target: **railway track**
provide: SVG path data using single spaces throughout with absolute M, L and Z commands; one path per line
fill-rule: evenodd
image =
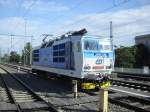
M 112 85 L 115 86 L 120 86 L 132 88 L 142 90 L 140 91 L 144 91 L 147 92 L 145 91 L 150 92 L 150 85 L 148 84 L 143 83 L 139 82 L 132 81 L 128 81 L 116 79 L 112 79 Z
M 15 63 L 15 65 L 13 64 L 1 63 L 0 64 L 2 65 L 10 67 L 16 69 L 18 69 L 18 66 L 21 71 L 32 73 L 31 72 L 31 66 L 16 65 Z
M 120 73 L 114 72 L 117 73 L 117 78 L 122 78 L 123 79 L 124 78 L 126 80 L 130 80 L 143 83 L 150 83 L 150 75 L 146 74 L 148 75 L 144 74 L 132 74 L 128 73 L 130 74 L 124 73 Z M 4 64 L 3 62 L 3 66 L 4 65 L 17 69 L 18 69 L 18 65 L 20 67 L 20 71 L 21 69 L 22 71 L 31 73 L 31 66 L 26 66 L 20 65 L 14 64 L 16 65 L 12 64 L 8 64 L 6 63 Z
M 4 66 L 4 68 L 8 69 L 11 73 L 13 73 L 24 82 L 29 86 L 40 96 L 48 102 L 50 102 L 51 101 L 53 105 L 59 109 L 59 110 L 63 110 L 65 112 L 70 112 L 83 111 L 87 112 L 91 111 L 93 112 L 97 112 L 98 110 L 97 106 L 94 104 L 92 104 L 99 101 L 96 101 L 98 96 L 96 97 L 90 97 L 88 94 L 88 96 L 82 93 L 78 93 L 78 98 L 76 99 L 74 99 L 72 91 L 72 87 L 68 86 L 68 81 L 67 83 L 62 85 L 63 82 L 64 84 L 64 81 L 60 80 L 59 79 L 54 81 L 53 79 L 44 79 L 40 77 L 38 77 L 32 74 L 23 72 L 21 70 L 18 74 L 17 72 L 12 66 L 8 67 Z
M 147 83 L 147 79 L 148 81 L 150 77 L 147 75 L 142 76 L 138 75 L 139 76 L 132 75 L 134 76 L 130 75 L 125 74 L 121 75 L 118 76 L 122 78 L 115 78 L 111 79 L 112 83 L 112 85 L 116 86 L 120 86 L 127 87 L 132 89 L 136 89 L 146 92 L 150 92 L 150 85 L 149 80 Z M 25 68 L 21 66 L 21 70 L 26 72 L 30 72 L 31 74 L 31 68 L 27 67 L 29 68 Z M 5 64 L 6 65 L 13 68 L 17 69 L 18 66 L 15 65 Z M 137 79 L 141 81 L 135 81 L 137 80 Z M 144 82 L 143 80 L 144 78 Z M 141 77 L 141 80 L 140 79 Z
M 109 101 L 112 103 L 114 103 L 127 108 L 130 109 L 135 110 L 137 112 L 150 112 L 150 100 L 148 100 L 146 99 L 133 96 L 118 96 L 120 97 L 116 96 L 109 96 Z
M 130 110 L 134 110 L 136 112 L 150 112 L 150 99 L 147 99 L 142 97 L 132 96 L 125 94 L 119 93 L 115 91 L 109 90 L 109 103 L 116 104 L 116 105 L 120 105 L 122 107 L 126 108 Z M 91 96 L 96 96 L 100 93 L 97 92 L 85 91 L 83 91 Z
M 146 100 L 145 99 L 132 96 L 122 96 L 118 95 L 114 96 L 112 94 L 109 98 L 109 102 L 113 104 L 119 105 L 126 108 L 133 110 L 137 112 L 150 112 L 150 101 Z M 142 91 L 148 91 L 149 93 L 149 86 L 148 86 L 144 84 L 141 85 L 139 82 L 138 84 L 132 81 L 125 81 L 125 82 L 122 80 L 116 80 L 114 79 L 112 84 L 115 85 L 132 88 L 144 90 Z M 78 109 L 78 105 L 83 105 L 88 103 L 92 103 L 90 102 L 82 102 L 84 103 L 80 102 L 82 103 L 78 103 L 72 104 L 72 103 L 67 105 L 61 106 L 60 105 L 61 109 L 66 109 L 67 111 L 67 108 L 73 106 L 77 106 Z M 90 96 L 97 95 L 99 94 L 97 93 L 86 93 L 89 94 Z M 92 102 L 98 103 L 98 100 L 93 100 Z M 114 93 L 116 92 L 112 91 L 110 92 Z
M 125 73 L 117 73 L 117 77 L 120 78 L 133 79 L 137 80 L 138 81 L 142 81 L 140 80 L 145 81 L 150 81 L 150 74 L 145 75 L 147 74 L 133 74 L 127 73 L 129 74 Z
M 4 68 L 0 68 L 0 86 L 1 84 L 0 91 L 2 96 L 1 103 L 4 103 L 0 105 L 1 107 L 0 106 L 1 111 L 3 110 L 8 111 L 8 110 L 20 112 L 27 111 L 41 111 L 42 109 L 42 112 L 47 111 L 59 112 L 58 111 L 58 109 L 57 109 L 51 104 L 47 102 L 42 98 L 38 95 L 29 87 L 17 77 L 14 75 L 10 73 L 5 69 Z M 11 108 L 8 108 L 8 103 L 10 107 L 11 105 Z M 7 108 L 4 108 L 5 106 Z M 2 107 L 3 105 L 4 107 Z

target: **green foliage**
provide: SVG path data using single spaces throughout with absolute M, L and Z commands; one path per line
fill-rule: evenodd
M 10 54 L 6 54 L 8 53 L 4 54 L 4 55 L 1 59 L 2 62 L 15 63 L 19 63 L 20 61 L 20 55 L 15 51 L 11 51 Z
M 116 57 L 115 64 L 115 66 L 120 67 L 126 67 L 130 68 L 134 67 L 135 60 L 134 55 L 135 55 L 135 51 L 134 47 L 122 47 L 115 50 Z
M 139 45 L 129 47 L 125 47 L 121 46 L 121 47 L 116 49 L 115 52 L 115 66 L 118 67 L 123 67 L 130 68 L 137 67 L 139 68 L 145 66 L 150 66 L 150 62 L 149 64 L 150 59 L 149 59 L 150 57 L 148 51 L 148 50 L 143 44 L 139 44 Z
M 18 52 L 15 51 L 11 51 L 13 52 L 10 52 L 9 62 L 13 63 L 11 62 L 15 63 L 18 63 L 20 60 L 20 55 L 16 53 Z
M 1 59 L 2 62 L 9 62 L 9 55 L 8 54 L 4 54 L 4 55 Z

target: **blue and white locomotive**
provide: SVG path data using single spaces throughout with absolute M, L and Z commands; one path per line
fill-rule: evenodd
M 33 54 L 32 69 L 34 72 L 38 72 L 43 71 L 48 73 L 52 73 L 73 78 L 89 80 L 97 80 L 101 81 L 105 78 L 106 79 L 110 76 L 114 66 L 114 52 L 112 46 L 112 44 L 110 38 L 105 38 L 103 37 L 86 35 L 86 29 L 81 29 L 83 30 L 73 32 L 69 32 L 59 38 L 44 43 L 40 46 L 33 49 Z

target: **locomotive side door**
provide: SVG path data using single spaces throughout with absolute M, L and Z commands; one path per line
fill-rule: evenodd
M 66 42 L 65 47 L 65 52 L 66 50 L 65 55 L 66 65 L 66 69 L 69 69 L 74 70 L 74 54 L 72 48 L 72 44 L 74 44 L 70 41 L 68 42 Z
M 76 75 L 79 75 L 82 76 L 80 75 L 82 71 L 83 66 L 82 68 L 83 64 L 83 60 L 82 49 L 81 45 L 82 47 L 81 40 L 82 39 L 76 39 L 74 42 L 74 47 L 73 45 L 74 53 L 75 67 Z

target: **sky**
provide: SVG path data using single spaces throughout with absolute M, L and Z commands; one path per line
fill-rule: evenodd
M 135 41 L 134 40 L 135 36 L 140 35 L 146 34 L 150 33 L 150 18 L 149 20 L 150 14 L 150 0 L 0 0 L 0 48 L 2 53 L 10 52 L 11 50 L 15 50 L 21 52 L 23 47 L 26 42 L 32 42 L 33 46 L 36 46 L 41 44 L 43 38 L 42 34 L 51 34 L 55 37 L 63 34 L 69 31 L 80 30 L 78 29 L 87 28 L 88 34 L 93 35 L 100 35 L 105 37 L 109 37 L 109 24 L 111 20 L 113 23 L 113 34 L 114 44 L 118 46 L 129 46 L 134 45 Z M 13 37 L 7 35 L 27 35 L 30 37 L 16 36 L 11 36 Z M 29 36 L 33 36 L 32 38 Z

